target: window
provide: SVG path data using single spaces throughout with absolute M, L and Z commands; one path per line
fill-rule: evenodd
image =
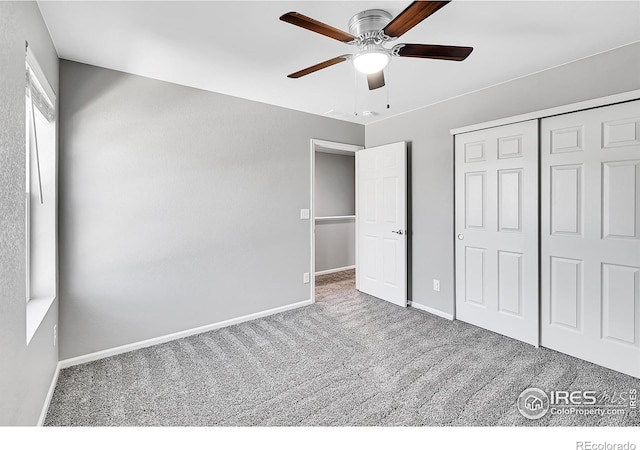
M 56 146 L 55 95 L 33 55 L 27 46 L 26 60 L 25 119 L 26 143 L 25 147 L 26 169 L 25 197 L 26 201 L 26 263 L 27 341 L 28 343 L 56 297 Z

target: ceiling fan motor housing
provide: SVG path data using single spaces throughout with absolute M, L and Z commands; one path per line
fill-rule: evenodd
M 390 22 L 392 18 L 391 14 L 386 11 L 378 9 L 373 9 L 360 12 L 352 17 L 349 22 L 349 30 L 351 34 L 357 37 L 357 41 L 359 45 L 374 43 L 379 44 L 384 40 L 384 36 L 381 30 Z

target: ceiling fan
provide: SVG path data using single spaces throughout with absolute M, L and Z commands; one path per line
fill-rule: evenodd
M 385 86 L 383 70 L 387 65 L 392 57 L 411 57 L 463 61 L 472 51 L 473 47 L 415 44 L 397 44 L 389 49 L 384 47 L 385 43 L 396 39 L 447 4 L 449 1 L 415 1 L 394 18 L 386 11 L 378 9 L 362 11 L 351 18 L 348 25 L 350 34 L 296 12 L 289 12 L 281 16 L 281 20 L 351 45 L 357 45 L 358 53 L 341 55 L 288 75 L 289 78 L 298 78 L 351 59 L 355 68 L 366 75 L 370 91 Z

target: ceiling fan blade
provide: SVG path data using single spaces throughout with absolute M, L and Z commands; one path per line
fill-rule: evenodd
M 461 61 L 467 58 L 474 48 L 472 47 L 435 45 L 415 44 L 398 44 L 392 48 L 393 54 L 403 57 L 411 57 L 422 58 L 439 59 L 457 61 Z
M 447 4 L 450 0 L 446 1 L 415 1 L 412 3 L 389 23 L 382 30 L 386 36 L 393 38 L 401 36 L 422 21 L 434 13 Z
M 379 71 L 379 72 L 367 75 L 367 79 L 369 88 L 369 90 L 374 90 L 382 87 L 385 86 L 384 74 L 383 70 Z
M 345 55 L 337 57 L 322 62 L 299 71 L 288 75 L 287 78 L 298 78 L 339 63 L 348 59 L 348 55 Z
M 346 43 L 356 40 L 355 36 L 333 27 L 303 15 L 296 12 L 288 12 L 280 17 L 280 20 L 309 30 Z

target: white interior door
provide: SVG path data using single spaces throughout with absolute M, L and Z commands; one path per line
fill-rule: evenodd
M 456 318 L 461 320 L 534 345 L 539 345 L 538 242 L 538 128 L 536 120 L 460 134 L 455 136 L 456 270 Z
M 541 343 L 545 346 L 640 378 L 640 101 L 626 103 L 543 119 L 541 127 L 542 263 L 542 304 Z
M 361 150 L 356 153 L 356 196 L 357 240 L 356 285 L 358 290 L 401 306 L 407 306 L 407 287 L 406 194 L 407 190 L 406 175 L 406 146 L 405 141 Z

